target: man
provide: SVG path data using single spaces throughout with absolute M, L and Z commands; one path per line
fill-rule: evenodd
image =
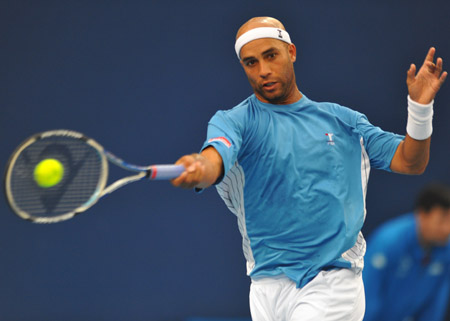
M 417 197 L 414 212 L 389 221 L 376 230 L 368 242 L 368 248 L 366 256 L 366 266 L 363 272 L 363 277 L 366 290 L 367 309 L 364 321 L 402 321 L 406 320 L 423 321 L 443 321 L 449 298 L 450 280 L 450 189 L 447 185 L 434 184 L 425 187 Z
M 448 73 L 442 71 L 442 58 L 433 63 L 435 49 L 431 48 L 418 74 L 413 64 L 408 71 L 409 109 L 408 133 L 405 137 L 385 132 L 369 123 L 364 115 L 335 104 L 313 102 L 298 90 L 293 65 L 296 59 L 296 48 L 280 21 L 269 17 L 256 17 L 245 23 L 237 32 L 235 49 L 241 64 L 255 93 L 233 109 L 226 111 L 218 111 L 209 123 L 207 137 L 200 154 L 182 156 L 176 163 L 185 165 L 186 171 L 171 182 L 176 187 L 203 189 L 215 184 L 220 195 L 230 210 L 237 216 L 239 228 L 243 238 L 243 249 L 247 262 L 247 271 L 252 280 L 250 295 L 250 307 L 253 320 L 362 320 L 364 312 L 364 295 L 361 273 L 366 242 L 360 232 L 365 216 L 365 194 L 370 167 L 417 175 L 424 171 L 428 161 L 431 130 L 432 102 Z

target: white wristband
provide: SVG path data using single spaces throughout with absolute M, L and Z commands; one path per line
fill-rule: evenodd
M 409 136 L 417 140 L 424 140 L 430 137 L 432 133 L 432 127 L 433 107 L 434 99 L 428 104 L 424 105 L 416 102 L 411 99 L 408 94 L 408 115 L 407 126 L 406 130 Z

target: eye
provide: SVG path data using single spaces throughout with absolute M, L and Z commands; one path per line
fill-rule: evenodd
M 271 59 L 275 58 L 277 54 L 275 53 L 271 53 L 266 56 L 270 59 Z
M 245 65 L 249 67 L 252 66 L 257 62 L 256 59 L 250 59 L 249 61 L 248 59 L 245 63 Z

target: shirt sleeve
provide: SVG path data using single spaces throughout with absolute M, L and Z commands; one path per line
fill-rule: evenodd
M 228 174 L 229 169 L 233 167 L 237 159 L 238 154 L 242 144 L 242 130 L 238 122 L 230 117 L 229 112 L 223 111 L 218 111 L 211 119 L 208 124 L 207 137 L 201 149 L 202 150 L 209 146 L 213 147 L 218 151 L 222 158 L 224 169 L 224 177 Z
M 366 116 L 361 114 L 357 121 L 357 128 L 360 132 L 364 140 L 364 144 L 369 157 L 371 166 L 375 168 L 390 171 L 390 164 L 399 144 L 404 138 L 404 136 L 384 131 L 380 128 L 373 125 L 369 122 Z

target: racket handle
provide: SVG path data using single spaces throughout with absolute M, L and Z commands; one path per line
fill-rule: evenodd
M 150 180 L 169 180 L 175 178 L 179 176 L 185 171 L 185 167 L 182 165 L 155 165 L 151 167 L 151 173 L 149 177 Z

